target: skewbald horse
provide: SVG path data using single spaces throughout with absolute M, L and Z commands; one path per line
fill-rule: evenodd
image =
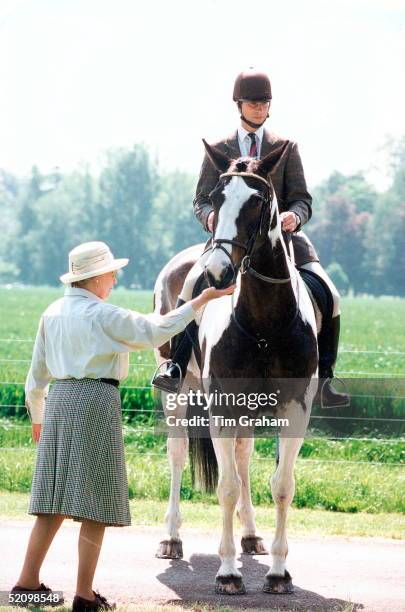
M 273 151 L 262 160 L 247 158 L 231 159 L 203 141 L 208 155 L 220 174 L 219 183 L 210 195 L 215 212 L 215 224 L 212 249 L 200 260 L 208 283 L 219 288 L 228 286 L 237 279 L 237 288 L 234 296 L 226 296 L 208 303 L 200 319 L 198 341 L 201 351 L 200 359 L 193 353 L 181 392 L 202 388 L 208 393 L 218 389 L 219 381 L 233 379 L 246 380 L 246 391 L 264 381 L 296 380 L 293 391 L 286 385 L 272 414 L 288 420 L 290 426 L 281 426 L 277 469 L 269 481 L 276 510 L 275 534 L 271 547 L 271 567 L 265 577 L 263 590 L 272 593 L 289 593 L 293 591 L 291 576 L 286 568 L 287 546 L 286 526 L 287 512 L 295 492 L 294 467 L 308 424 L 313 399 L 317 387 L 318 365 L 317 332 L 313 306 L 304 284 L 289 257 L 282 233 L 277 203 L 269 173 L 284 153 L 285 145 Z M 209 489 L 216 485 L 216 468 L 219 472 L 217 493 L 223 516 L 223 525 L 219 553 L 221 564 L 216 576 L 216 593 L 240 594 L 245 592 L 242 576 L 236 565 L 236 552 L 233 530 L 235 508 L 242 525 L 242 551 L 252 554 L 267 554 L 262 540 L 257 534 L 250 491 L 249 464 L 254 444 L 252 427 L 248 435 L 237 428 L 228 428 L 225 436 L 211 429 L 211 439 L 190 440 L 191 466 L 199 473 L 200 483 Z M 170 499 L 165 519 L 168 532 L 167 539 L 161 542 L 157 556 L 167 558 L 182 557 L 182 545 L 179 533 L 181 518 L 179 507 L 181 478 L 189 445 L 187 430 L 179 421 L 170 431 L 167 448 L 171 471 Z M 155 311 L 162 314 L 173 308 L 188 271 L 203 254 L 203 244 L 179 252 L 162 270 L 155 284 Z M 188 408 L 178 403 L 173 411 L 167 411 L 164 392 L 161 399 L 166 413 L 180 418 L 186 416 Z M 169 356 L 169 345 L 165 344 L 157 352 L 158 363 L 162 364 Z M 244 414 L 251 412 L 244 406 Z

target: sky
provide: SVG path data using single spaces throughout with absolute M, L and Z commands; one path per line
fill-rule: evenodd
M 308 183 L 313 186 L 337 170 L 347 174 L 365 170 L 377 186 L 384 183 L 384 143 L 405 134 L 405 0 L 253 0 L 147 0 L 0 0 L 0 167 L 23 176 L 36 163 L 44 173 L 57 165 L 65 173 L 88 161 L 95 173 L 103 162 L 105 152 L 111 147 L 129 147 L 141 141 L 147 145 L 162 170 L 180 169 L 197 174 L 203 157 L 202 137 L 211 142 L 232 133 L 240 120 L 231 95 L 236 74 L 251 65 L 266 70 L 272 81 L 273 99 L 267 128 L 299 144 Z

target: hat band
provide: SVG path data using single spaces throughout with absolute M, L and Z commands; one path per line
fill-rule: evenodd
M 110 252 L 103 255 L 97 257 L 89 258 L 81 262 L 70 261 L 70 272 L 77 275 L 90 272 L 96 271 L 101 268 L 112 263 L 115 260 Z

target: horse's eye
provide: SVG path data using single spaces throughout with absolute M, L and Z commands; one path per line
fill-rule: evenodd
M 261 195 L 253 195 L 251 199 L 253 205 L 256 206 L 260 205 L 263 201 L 263 199 Z

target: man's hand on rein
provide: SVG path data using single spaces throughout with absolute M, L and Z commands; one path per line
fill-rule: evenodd
M 295 212 L 286 211 L 288 212 L 283 212 L 280 214 L 280 218 L 282 226 L 282 230 L 286 232 L 294 232 L 297 227 L 299 223 L 298 217 Z
M 212 210 L 209 214 L 207 220 L 207 227 L 208 231 L 212 233 L 213 232 L 213 228 L 214 222 L 215 212 Z

